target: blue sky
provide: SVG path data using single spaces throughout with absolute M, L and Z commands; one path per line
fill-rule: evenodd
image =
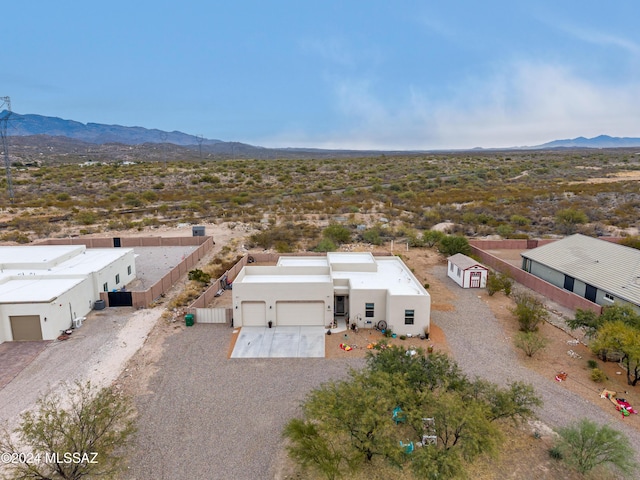
M 640 1 L 544 0 L 516 2 L 512 0 L 388 1 L 372 0 L 272 1 L 64 0 L 24 0 L 3 5 L 0 96 L 10 96 L 14 112 L 46 115 L 79 121 L 154 128 L 264 146 L 372 149 L 436 149 L 535 145 L 556 139 L 603 135 L 640 137 Z

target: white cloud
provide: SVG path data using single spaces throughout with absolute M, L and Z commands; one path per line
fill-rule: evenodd
M 371 79 L 333 78 L 336 107 L 341 116 L 339 130 L 302 134 L 302 132 L 285 132 L 261 143 L 272 146 L 301 146 L 323 148 L 368 149 L 397 149 L 401 150 L 491 147 L 531 146 L 557 139 L 606 134 L 614 136 L 640 136 L 640 83 L 605 85 L 577 76 L 570 68 L 546 63 L 521 62 L 512 64 L 488 78 L 475 78 L 459 84 L 449 98 L 432 98 L 416 85 L 408 88 L 402 100 L 391 102 L 375 93 L 374 83 Z

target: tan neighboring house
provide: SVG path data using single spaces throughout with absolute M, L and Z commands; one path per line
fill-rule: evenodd
M 400 335 L 419 335 L 429 332 L 430 318 L 430 296 L 400 258 L 393 256 L 375 256 L 367 252 L 331 252 L 324 256 L 281 256 L 276 266 L 245 266 L 233 281 L 233 312 L 234 326 L 293 326 L 304 325 L 330 327 L 336 318 L 344 318 L 361 328 L 372 328 L 385 325 Z
M 0 342 L 15 341 L 52 340 L 92 310 L 95 301 L 100 299 L 100 292 L 120 289 L 135 278 L 135 260 L 133 249 L 122 248 L 88 249 L 84 246 L 48 246 L 0 246 Z

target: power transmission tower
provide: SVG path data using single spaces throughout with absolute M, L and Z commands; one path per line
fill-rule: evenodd
M 202 158 L 202 144 L 204 140 L 204 136 L 201 134 L 200 134 L 196 136 L 196 139 L 199 145 L 199 156 L 201 160 Z
M 10 97 L 6 96 L 7 97 L 0 97 L 1 104 L 0 107 L 0 135 L 1 137 L 3 150 L 5 167 L 7 180 L 7 186 L 11 204 L 14 203 L 14 194 L 11 173 L 11 167 L 8 150 L 7 128 L 9 119 L 12 113 L 11 108 Z

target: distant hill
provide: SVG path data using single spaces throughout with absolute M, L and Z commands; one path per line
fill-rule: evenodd
M 443 150 L 386 151 L 376 150 L 330 150 L 310 148 L 267 148 L 236 142 L 230 142 L 214 139 L 204 139 L 177 131 L 169 132 L 141 127 L 131 127 L 93 123 L 86 124 L 71 120 L 34 114 L 20 114 L 13 112 L 10 117 L 7 132 L 9 136 L 26 138 L 34 136 L 34 141 L 39 144 L 45 140 L 39 136 L 64 138 L 94 145 L 116 144 L 131 145 L 158 144 L 172 144 L 180 147 L 199 148 L 201 140 L 203 152 L 258 158 L 291 157 L 355 156 L 377 154 L 393 154 L 456 151 L 455 149 Z M 601 136 L 591 138 L 580 137 L 572 139 L 556 140 L 541 145 L 496 149 L 479 147 L 473 150 L 510 150 L 572 148 L 619 148 L 640 147 L 640 138 Z M 5 115 L 7 111 L 2 111 L 0 117 Z
M 38 135 L 61 136 L 93 144 L 119 143 L 130 145 L 138 145 L 146 143 L 169 143 L 182 146 L 189 146 L 198 145 L 199 137 L 176 131 L 168 132 L 140 127 L 128 127 L 117 125 L 109 125 L 94 123 L 85 124 L 71 120 L 32 114 L 23 115 L 13 112 L 10 117 L 7 132 L 8 136 L 27 136 Z M 203 139 L 202 145 L 213 145 L 224 142 L 219 140 Z
M 526 148 L 544 149 L 559 148 L 617 148 L 640 147 L 640 138 L 622 137 L 613 137 L 606 135 L 601 135 L 593 138 L 579 137 L 572 139 L 557 140 L 533 147 L 523 147 Z

